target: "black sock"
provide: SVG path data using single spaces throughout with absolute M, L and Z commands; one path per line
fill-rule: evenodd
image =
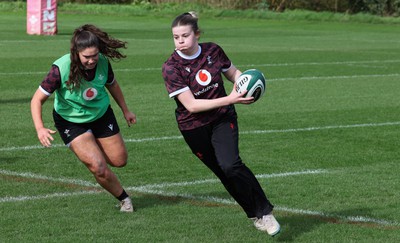
M 124 189 L 120 196 L 117 197 L 118 200 L 121 201 L 127 198 L 128 197 L 130 196 L 127 194 L 125 190 Z

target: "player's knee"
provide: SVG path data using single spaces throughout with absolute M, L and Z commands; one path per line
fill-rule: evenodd
M 97 163 L 93 165 L 89 168 L 93 175 L 97 178 L 106 178 L 107 176 L 107 167 L 104 162 L 102 163 Z
M 228 165 L 230 166 L 226 166 L 222 167 L 222 169 L 226 177 L 230 178 L 235 176 L 236 174 L 236 170 L 234 166 Z
M 231 163 L 233 164 L 228 164 L 224 166 L 221 167 L 226 177 L 230 178 L 233 177 L 238 176 L 236 175 L 240 174 L 241 168 L 241 163 Z
M 114 167 L 118 167 L 119 168 L 123 167 L 127 164 L 127 160 L 120 160 L 118 161 L 117 161 L 112 164 Z
M 114 167 L 119 167 L 117 168 L 123 167 L 127 164 L 127 160 L 128 158 L 127 153 L 123 153 L 121 154 L 115 158 L 110 161 L 110 165 L 112 165 Z

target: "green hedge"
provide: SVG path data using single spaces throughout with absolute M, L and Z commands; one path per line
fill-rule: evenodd
M 400 16 L 400 0 L 323 0 L 325 1 L 317 0 L 265 0 L 267 1 L 262 1 L 267 3 L 270 9 L 277 11 L 284 11 L 286 8 L 291 9 L 305 9 L 315 11 L 327 11 L 351 13 L 352 14 L 361 12 L 384 16 Z

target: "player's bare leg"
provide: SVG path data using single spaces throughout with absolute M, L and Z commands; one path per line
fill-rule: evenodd
M 102 151 L 98 145 L 92 133 L 86 132 L 73 140 L 70 145 L 70 149 L 75 153 L 78 159 L 82 161 L 95 177 L 97 182 L 105 189 L 113 195 L 117 197 L 121 194 L 123 190 L 121 185 L 114 173 L 108 168 L 105 157 Z

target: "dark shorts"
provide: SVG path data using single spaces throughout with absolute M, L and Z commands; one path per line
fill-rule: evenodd
M 53 112 L 53 118 L 55 123 L 55 127 L 56 127 L 62 139 L 66 145 L 69 145 L 72 141 L 74 139 L 80 135 L 86 132 L 91 132 L 96 138 L 100 138 L 109 137 L 119 133 L 120 130 L 117 122 L 115 116 L 111 107 L 109 107 L 104 115 L 100 118 L 92 122 L 86 123 L 76 123 L 70 122 L 61 117 L 54 109 Z
M 194 154 L 201 160 L 211 169 L 215 172 L 213 168 L 215 166 L 223 168 L 228 168 L 234 165 L 243 163 L 242 162 L 239 155 L 238 140 L 238 126 L 236 118 L 226 118 L 195 129 L 181 131 L 182 135 Z

